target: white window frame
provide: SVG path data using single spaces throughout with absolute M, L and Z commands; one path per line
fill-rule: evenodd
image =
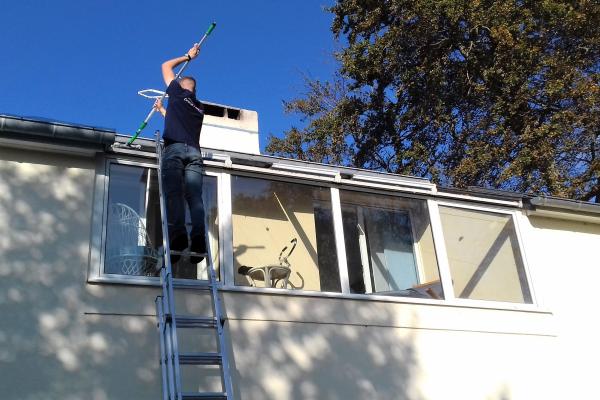
M 233 290 L 249 288 L 253 291 L 260 291 L 265 290 L 269 292 L 273 290 L 277 293 L 282 294 L 314 293 L 317 294 L 327 293 L 333 295 L 340 295 L 346 293 L 350 293 L 346 259 L 345 246 L 343 240 L 343 230 L 341 224 L 342 219 L 340 209 L 339 190 L 326 181 L 312 180 L 304 180 L 295 174 L 288 176 L 284 173 L 278 173 L 262 174 L 254 170 L 245 170 L 235 170 L 226 172 L 229 183 L 228 187 L 224 191 L 224 195 L 223 202 L 227 201 L 227 213 L 228 225 L 225 229 L 229 241 L 228 252 L 231 268 L 227 268 L 225 288 Z M 231 180 L 232 176 L 235 176 L 296 184 L 320 188 L 325 191 L 329 190 L 332 210 L 333 227 L 336 245 L 336 249 L 338 264 L 338 271 L 340 282 L 341 292 L 310 291 L 308 290 L 285 290 L 273 288 L 262 288 L 249 286 L 235 285 L 235 274 L 233 266 L 233 236 L 232 213 Z
M 96 159 L 96 177 L 94 192 L 91 240 L 87 282 L 92 283 L 107 283 L 156 286 L 160 286 L 160 278 L 148 276 L 134 276 L 114 274 L 108 274 L 104 272 L 105 253 L 108 209 L 108 200 L 110 181 L 110 171 L 111 165 L 124 165 L 157 170 L 156 162 L 119 157 L 101 156 Z M 223 172 L 216 171 L 212 168 L 205 168 L 204 175 L 217 177 L 217 196 L 219 224 L 218 228 L 220 244 L 225 233 L 221 210 L 221 191 Z M 223 267 L 224 255 L 223 246 L 219 246 L 219 263 Z M 189 283 L 197 282 L 202 285 L 202 281 L 184 280 Z M 148 199 L 149 189 L 147 185 L 146 190 L 146 203 Z M 221 266 L 221 279 L 224 279 L 223 269 Z
M 467 305 L 486 308 L 503 308 L 523 310 L 530 310 L 539 306 L 535 295 L 534 288 L 532 283 L 531 274 L 524 247 L 520 221 L 521 210 L 492 205 L 474 204 L 467 204 L 463 202 L 440 200 L 431 200 L 433 211 L 430 211 L 433 230 L 434 220 L 435 219 L 434 239 L 444 294 L 445 299 L 449 304 L 458 305 Z M 516 238 L 525 275 L 532 303 L 517 303 L 487 300 L 457 298 L 454 294 L 448 256 L 446 250 L 440 214 L 439 210 L 439 206 L 443 206 L 476 211 L 506 215 L 510 216 L 515 229 Z
M 234 292 L 245 292 L 310 297 L 336 298 L 397 303 L 429 304 L 439 306 L 455 306 L 473 308 L 515 310 L 533 312 L 549 312 L 540 308 L 535 293 L 523 240 L 521 217 L 525 219 L 520 202 L 477 198 L 470 196 L 439 193 L 435 190 L 423 190 L 339 179 L 328 176 L 315 176 L 284 170 L 271 169 L 205 160 L 205 174 L 217 177 L 219 232 L 220 243 L 219 250 L 221 278 L 220 290 Z M 231 211 L 232 206 L 231 189 L 231 175 L 282 181 L 330 189 L 333 219 L 341 292 L 328 292 L 235 286 L 233 264 Z M 340 198 L 340 190 L 346 190 L 426 201 L 428 209 L 440 277 L 445 299 L 432 299 L 386 296 L 374 294 L 351 294 L 349 287 Z M 512 216 L 526 278 L 532 300 L 531 304 L 454 298 L 454 294 L 439 212 L 439 205 L 493 213 L 508 214 Z M 106 214 L 107 210 L 110 163 L 115 163 L 156 169 L 155 159 L 116 154 L 112 155 L 98 155 L 96 162 L 96 176 L 94 195 L 90 257 L 88 272 L 88 282 L 99 283 L 115 283 L 159 286 L 159 277 L 135 277 L 103 273 L 103 263 L 106 228 Z

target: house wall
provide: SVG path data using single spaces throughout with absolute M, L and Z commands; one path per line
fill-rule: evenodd
M 593 323 L 595 298 L 593 290 L 599 274 L 593 251 L 599 248 L 600 226 L 524 217 L 521 224 L 535 293 L 546 312 L 454 306 L 432 301 L 421 304 L 320 297 L 225 290 L 223 294 L 233 361 L 232 372 L 237 399 L 488 399 L 493 400 L 570 398 L 564 394 L 591 393 L 594 370 L 589 362 L 598 360 Z M 102 284 L 86 284 L 90 243 L 91 223 L 95 159 L 0 148 L 0 285 L 0 385 L 3 399 L 141 399 L 160 398 L 160 375 L 154 313 L 155 288 Z M 177 296 L 178 306 L 182 313 L 203 314 L 210 304 L 206 294 L 185 293 Z M 214 348 L 214 337 L 183 331 L 182 348 L 199 351 Z M 204 389 L 217 389 L 218 371 L 211 369 L 199 379 L 193 370 L 184 370 L 184 382 L 196 382 Z M 576 282 L 567 279 L 566 267 Z
M 160 385 L 157 381 L 157 349 L 152 305 L 154 290 L 92 285 L 86 285 L 90 240 L 93 187 L 95 171 L 95 159 L 4 148 L 0 147 L 0 319 L 0 398 L 8 400 L 61 399 L 145 399 L 158 397 Z
M 553 362 L 561 372 L 561 381 L 568 385 L 568 398 L 593 398 L 597 392 L 597 377 L 595 365 L 600 357 L 600 347 L 597 343 L 600 332 L 597 321 L 599 299 L 597 287 L 600 280 L 600 224 L 551 218 L 532 217 L 524 218 L 523 224 L 525 249 L 528 262 L 532 270 L 532 277 L 535 294 L 542 306 L 553 312 L 557 329 L 558 342 L 556 358 Z

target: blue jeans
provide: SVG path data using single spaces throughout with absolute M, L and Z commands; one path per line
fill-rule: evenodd
M 184 143 L 173 143 L 164 149 L 162 160 L 162 177 L 166 201 L 169 235 L 171 242 L 177 237 L 183 235 L 187 236 L 187 231 L 185 225 L 185 209 L 184 198 L 189 208 L 192 227 L 190 234 L 192 238 L 199 236 L 204 240 L 205 232 L 205 214 L 202 196 L 203 175 L 202 177 L 203 164 L 200 150 Z

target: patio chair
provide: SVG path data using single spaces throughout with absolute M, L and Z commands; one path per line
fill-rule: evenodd
M 252 282 L 252 286 L 256 286 L 256 281 L 261 281 L 265 282 L 265 287 L 277 287 L 277 285 L 281 284 L 281 288 L 287 289 L 289 284 L 289 278 L 291 271 L 291 265 L 288 260 L 288 259 L 293 252 L 297 244 L 297 238 L 291 239 L 292 246 L 287 255 L 283 255 L 289 246 L 286 246 L 282 249 L 278 257 L 279 264 L 268 264 L 263 266 L 257 267 L 242 266 L 237 270 L 240 274 L 248 276 Z
M 137 275 L 154 276 L 161 264 L 161 253 L 154 246 L 151 241 L 141 217 L 130 207 L 121 203 L 115 203 L 110 206 L 108 218 L 108 232 L 111 242 L 113 243 L 107 251 L 106 267 L 108 271 L 125 275 Z

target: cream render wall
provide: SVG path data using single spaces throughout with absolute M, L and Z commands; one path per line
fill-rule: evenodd
M 586 398 L 594 392 L 595 372 L 592 362 L 598 359 L 595 286 L 598 279 L 597 250 L 600 246 L 600 226 L 546 219 L 522 217 L 520 222 L 535 293 L 544 307 L 538 312 L 451 306 L 433 301 L 423 304 L 227 291 L 223 293 L 233 359 L 232 373 L 237 399 L 415 399 L 488 399 L 492 400 Z M 0 148 L 0 386 L 3 400 L 66 399 L 159 399 L 161 391 L 154 309 L 157 288 L 86 283 L 90 242 L 91 221 L 96 161 L 90 158 Z M 203 315 L 209 306 L 207 295 L 186 294 L 178 296 L 178 306 L 182 313 Z M 211 335 L 192 335 L 188 331 L 182 345 L 195 350 L 209 349 L 215 344 Z M 217 389 L 218 373 L 213 369 L 197 382 L 203 389 Z M 184 371 L 189 383 L 193 371 Z
M 518 399 L 557 399 L 560 372 L 555 363 L 547 361 L 553 357 L 556 340 L 552 316 L 548 314 L 428 305 L 404 304 L 341 299 L 330 299 L 242 293 L 228 293 L 225 297 L 229 327 L 234 353 L 235 380 L 241 399 L 382 399 L 387 400 L 410 399 L 483 399 L 497 400 Z
M 0 148 L 0 398 L 8 400 L 61 399 L 142 399 L 155 398 L 161 386 L 156 380 L 158 371 L 153 312 L 154 290 L 92 285 L 86 285 L 90 240 L 90 227 L 95 169 L 95 159 L 4 148 Z
M 530 267 L 535 294 L 543 307 L 553 311 L 555 317 L 558 335 L 556 365 L 561 370 L 561 381 L 565 383 L 565 398 L 596 398 L 598 393 L 597 382 L 597 363 L 600 358 L 598 311 L 599 301 L 598 288 L 600 280 L 600 224 L 538 217 L 533 216 L 522 220 L 525 250 Z

